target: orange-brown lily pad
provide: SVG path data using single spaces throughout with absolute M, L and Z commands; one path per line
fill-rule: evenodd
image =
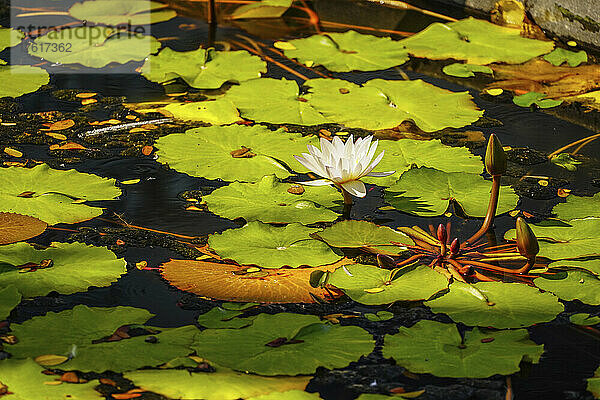
M 30 216 L 13 213 L 8 213 L 2 212 L 0 215 L 0 245 L 3 245 L 17 242 L 29 239 L 38 235 L 45 231 L 47 227 L 46 223 L 36 218 Z
M 335 288 L 314 288 L 310 286 L 309 279 L 312 272 L 318 269 L 332 271 L 342 266 L 353 262 L 345 258 L 336 263 L 316 268 L 295 268 L 265 269 L 261 268 L 192 260 L 172 260 L 162 265 L 162 276 L 173 285 L 182 290 L 191 292 L 207 298 L 231 301 L 246 302 L 277 303 L 316 303 L 315 297 L 321 299 L 331 299 L 332 295 L 337 297 L 343 294 Z

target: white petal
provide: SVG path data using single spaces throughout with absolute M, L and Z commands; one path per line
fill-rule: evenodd
M 371 172 L 363 176 L 378 177 L 384 177 L 389 176 L 395 173 L 397 171 L 389 171 L 385 172 Z
M 329 180 L 324 179 L 320 179 L 320 180 L 307 181 L 301 182 L 297 182 L 295 183 L 309 186 L 320 186 L 331 185 L 334 183 Z
M 383 157 L 385 153 L 385 151 L 382 151 L 377 157 L 366 169 L 362 171 L 361 176 L 364 176 L 370 173 L 379 163 Z
M 354 180 L 356 181 L 351 181 L 341 184 L 342 188 L 352 195 L 356 197 L 365 197 L 366 195 L 366 190 L 365 186 L 362 181 Z
M 344 152 L 344 144 L 341 140 L 339 136 L 335 136 L 332 141 L 331 144 L 334 150 L 333 154 L 335 154 L 336 158 L 341 157 L 343 156 Z
M 304 158 L 299 156 L 294 155 L 294 158 L 306 168 L 315 173 L 323 177 L 328 177 L 324 166 L 321 164 L 319 159 L 305 153 L 303 153 Z

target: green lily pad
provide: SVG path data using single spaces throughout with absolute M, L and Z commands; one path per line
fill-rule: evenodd
M 588 326 L 593 325 L 600 323 L 600 317 L 598 316 L 591 316 L 590 314 L 584 313 L 578 313 L 571 315 L 569 318 L 570 322 L 576 325 Z
M 576 259 L 574 260 L 562 260 L 553 262 L 547 265 L 549 269 L 570 270 L 574 269 L 587 271 L 595 275 L 600 276 L 600 259 L 596 259 L 582 260 Z
M 429 168 L 415 168 L 404 173 L 397 182 L 386 190 L 385 200 L 400 211 L 420 216 L 437 216 L 445 213 L 451 201 L 458 203 L 466 215 L 474 217 L 484 217 L 487 211 L 491 187 L 491 181 L 485 179 L 480 175 L 455 172 L 455 173 L 444 172 Z M 514 209 L 519 199 L 512 188 L 505 186 L 501 186 L 496 215 L 501 214 Z
M 371 222 L 363 221 L 346 220 L 339 222 L 332 226 L 325 229 L 317 234 L 320 238 L 332 247 L 361 248 L 377 253 L 392 255 L 398 255 L 404 252 L 406 248 L 391 243 L 394 242 L 411 245 L 415 244 L 408 236 L 403 233 L 384 226 L 379 226 Z
M 427 299 L 448 287 L 448 279 L 442 275 L 423 265 L 419 265 L 414 268 L 407 268 L 398 273 L 390 280 L 392 271 L 373 266 L 354 264 L 339 268 L 330 275 L 329 283 L 342 290 L 353 300 L 360 303 L 370 305 L 386 304 L 398 301 L 414 301 Z
M 600 366 L 595 372 L 593 377 L 588 379 L 587 390 L 593 394 L 595 399 L 596 398 L 600 398 Z
M 483 170 L 483 165 L 480 158 L 472 154 L 466 147 L 452 147 L 444 145 L 438 140 L 423 141 L 408 139 L 402 139 L 397 141 L 382 140 L 378 142 L 378 150 L 385 150 L 385 155 L 381 161 L 375 169 L 375 172 L 395 170 L 395 174 L 382 178 L 373 178 L 365 177 L 360 180 L 382 186 L 392 186 L 403 173 L 414 167 L 428 167 L 447 172 L 458 172 L 480 174 Z
M 12 324 L 11 328 L 15 336 L 19 337 L 19 342 L 5 349 L 16 358 L 24 358 L 50 354 L 67 355 L 75 344 L 75 357 L 59 366 L 64 370 L 96 371 L 100 372 L 108 370 L 116 372 L 121 372 L 160 365 L 178 356 L 185 356 L 191 353 L 191 345 L 199 330 L 193 326 L 186 326 L 178 328 L 158 328 L 161 332 L 153 335 L 158 341 L 154 343 L 145 341 L 146 335 L 132 337 L 116 341 L 93 343 L 95 341 L 111 335 L 122 325 L 143 323 L 153 315 L 146 310 L 129 307 L 99 308 L 79 305 L 70 310 L 57 313 L 50 312 L 43 316 L 35 317 L 21 324 Z M 39 340 L 40 332 L 44 332 L 44 340 Z
M 64 294 L 70 294 L 86 290 L 91 286 L 108 286 L 126 272 L 126 262 L 122 259 L 117 259 L 113 252 L 103 247 L 90 246 L 80 243 L 52 243 L 50 247 L 43 250 L 37 250 L 27 243 L 17 243 L 0 247 L 0 286 L 14 285 L 23 296 L 28 297 L 42 296 L 54 291 Z M 39 263 L 43 260 L 52 260 L 52 266 L 22 273 L 18 267 L 30 263 Z
M 317 144 L 317 139 L 305 137 L 298 133 L 287 133 L 282 129 L 271 131 L 263 126 L 249 126 L 233 125 L 232 126 L 197 128 L 189 130 L 181 134 L 173 134 L 161 137 L 156 142 L 157 153 L 159 162 L 168 164 L 173 169 L 194 176 L 210 179 L 222 179 L 228 181 L 259 181 L 263 176 L 273 174 L 282 179 L 292 175 L 282 164 L 292 165 L 299 172 L 307 172 L 293 157 L 294 154 L 300 154 L 305 151 L 307 144 Z M 248 153 L 240 157 L 234 157 L 231 153 L 248 147 Z
M 18 97 L 25 94 L 34 92 L 44 85 L 49 84 L 49 75 L 47 71 L 41 68 L 25 65 L 2 65 L 0 68 L 0 79 L 3 83 L 0 87 L 0 97 Z
M 241 120 L 237 108 L 228 100 L 220 98 L 213 101 L 207 101 L 183 103 L 175 103 L 167 105 L 163 109 L 172 114 L 174 118 L 189 121 L 199 121 L 209 123 L 213 125 L 225 125 L 234 123 Z
M 236 370 L 252 372 L 263 375 L 287 375 L 312 374 L 319 366 L 331 369 L 344 367 L 361 356 L 369 354 L 373 350 L 374 342 L 371 335 L 359 327 L 334 325 L 322 322 L 317 316 L 284 313 L 273 315 L 259 314 L 251 326 L 242 329 L 206 330 L 200 333 L 194 346 L 198 355 L 216 363 Z M 284 342 L 278 346 L 276 341 Z
M 541 289 L 552 293 L 564 300 L 579 300 L 584 303 L 594 305 L 600 305 L 600 277 L 580 270 L 571 270 L 569 271 L 564 271 L 551 275 L 545 275 L 534 280 L 534 284 Z
M 600 230 L 600 219 L 596 218 L 591 218 L 587 219 L 576 219 L 569 222 L 569 225 L 551 226 L 529 225 L 538 239 L 540 249 L 539 256 L 555 260 L 571 259 L 590 256 L 595 256 L 600 254 L 600 239 L 597 234 Z M 515 240 L 515 230 L 511 229 L 505 233 L 505 238 L 509 240 Z
M 243 311 L 228 310 L 217 306 L 213 308 L 209 311 L 199 316 L 197 320 L 198 324 L 206 328 L 216 329 L 229 328 L 238 329 L 252 324 L 253 318 L 237 318 L 238 316 L 243 314 Z
M 405 81 L 407 80 L 389 81 L 378 79 L 371 80 L 360 86 L 344 80 L 319 78 L 306 81 L 305 85 L 312 89 L 307 97 L 313 107 L 331 121 L 343 124 L 348 127 L 375 130 L 395 127 L 407 120 L 412 120 L 422 131 L 433 132 L 449 127 L 460 128 L 477 121 L 483 114 L 472 101 L 472 97 L 466 92 L 452 92 L 429 84 L 421 80 Z
M 278 393 L 273 393 L 250 398 L 249 400 L 310 400 L 321 399 L 318 393 L 309 393 L 304 391 L 296 390 L 289 391 Z
M 550 162 L 569 171 L 573 172 L 577 170 L 577 166 L 583 163 L 567 153 L 561 153 L 550 158 Z
M 285 55 L 289 58 L 294 58 L 306 65 L 322 65 L 330 71 L 341 72 L 347 72 L 355 70 L 366 71 L 383 70 L 403 64 L 409 59 L 407 50 L 398 42 L 388 37 L 377 37 L 372 35 L 362 34 L 351 30 L 341 33 L 327 33 L 289 41 L 284 50 Z
M 379 311 L 375 314 L 371 313 L 368 313 L 364 314 L 365 318 L 366 318 L 370 321 L 374 322 L 385 321 L 390 319 L 394 317 L 394 314 L 388 311 Z
M 267 18 L 278 18 L 286 12 L 294 1 L 292 0 L 260 0 L 239 7 L 232 13 L 231 17 L 234 19 Z
M 0 290 L 0 321 L 5 320 L 9 315 L 12 310 L 20 303 L 21 299 L 21 295 L 15 286 L 11 285 Z
M 129 0 L 125 2 L 118 0 L 92 0 L 79 3 L 75 3 L 69 10 L 69 14 L 74 18 L 98 24 L 110 25 L 114 26 L 126 24 L 135 25 L 144 25 L 167 21 L 177 16 L 176 11 L 165 8 L 164 4 L 158 2 L 145 0 Z
M 331 186 L 301 186 L 305 191 L 301 194 L 292 194 L 287 190 L 299 186 L 281 182 L 273 175 L 264 176 L 258 183 L 245 183 L 235 182 L 214 191 L 202 199 L 213 213 L 229 219 L 243 218 L 247 221 L 254 221 L 259 220 L 266 223 L 289 223 L 296 222 L 304 224 L 310 224 L 318 222 L 328 222 L 336 220 L 339 214 L 326 207 L 336 207 L 341 200 L 341 193 Z
M 461 322 L 467 325 L 500 328 L 513 328 L 530 326 L 536 323 L 547 322 L 555 318 L 564 308 L 557 298 L 549 293 L 542 293 L 537 289 L 527 285 L 516 283 L 490 282 L 482 282 L 470 285 L 462 282 L 455 282 L 450 285 L 450 291 L 445 295 L 424 303 L 436 313 L 444 313 L 457 322 Z M 483 296 L 488 299 L 490 303 L 486 302 Z
M 78 400 L 98 400 L 106 398 L 94 389 L 98 385 L 97 381 L 76 384 L 64 382 L 58 385 L 48 385 L 47 382 L 53 382 L 60 376 L 49 376 L 42 373 L 45 368 L 41 367 L 34 361 L 30 359 L 18 360 L 11 359 L 0 362 L 0 383 L 7 386 L 8 393 L 3 395 L 3 400 L 31 400 L 35 399 L 52 400 L 63 400 L 67 399 Z
M 0 25 L 0 51 L 3 51 L 4 49 L 18 45 L 22 41 L 24 37 L 24 33 L 19 30 L 9 28 L 1 27 Z
M 223 258 L 235 260 L 238 264 L 255 264 L 265 268 L 278 268 L 285 266 L 298 267 L 302 265 L 319 266 L 333 263 L 339 260 L 341 256 L 336 255 L 326 244 L 318 240 L 312 239 L 309 235 L 319 230 L 315 228 L 308 228 L 296 223 L 281 227 L 276 227 L 257 221 L 253 221 L 241 228 L 228 230 L 220 234 L 211 235 L 208 242 L 210 247 L 216 251 Z
M 236 372 L 226 368 L 215 366 L 216 372 L 212 373 L 191 373 L 186 370 L 142 370 L 125 373 L 124 377 L 132 381 L 137 385 L 151 392 L 158 393 L 171 399 L 190 400 L 236 400 L 269 393 L 277 393 L 284 392 L 290 389 L 304 389 L 310 378 L 306 377 L 264 377 L 240 372 Z
M 443 67 L 442 71 L 446 74 L 451 76 L 460 77 L 471 77 L 475 76 L 475 72 L 487 74 L 493 74 L 493 70 L 486 66 L 471 64 L 456 63 L 452 63 Z
M 393 335 L 386 335 L 383 350 L 384 357 L 392 357 L 400 365 L 415 373 L 430 373 L 437 376 L 452 377 L 484 378 L 497 374 L 508 375 L 520 370 L 519 365 L 522 360 L 530 361 L 537 363 L 543 351 L 543 345 L 537 345 L 529 339 L 527 330 L 523 329 L 487 332 L 478 328 L 465 332 L 463 341 L 455 325 L 426 320 L 422 320 L 410 328 L 400 327 L 400 333 Z
M 588 57 L 586 52 L 582 50 L 577 52 L 567 50 L 560 48 L 555 48 L 552 52 L 544 56 L 543 59 L 556 66 L 560 66 L 562 64 L 566 62 L 570 67 L 576 67 L 582 63 L 588 62 Z
M 541 108 L 550 108 L 555 107 L 562 104 L 563 100 L 545 99 L 546 95 L 542 93 L 532 92 L 521 95 L 513 97 L 513 103 L 519 106 L 524 107 L 529 107 L 534 104 Z
M 283 79 L 263 78 L 250 80 L 238 86 L 231 87 L 226 93 L 225 98 L 234 103 L 244 118 L 258 122 L 265 122 L 277 124 L 285 123 L 289 124 L 312 125 L 322 124 L 330 122 L 307 102 L 305 98 L 300 96 L 297 81 Z
M 114 186 L 115 180 L 99 177 L 95 175 L 78 172 L 74 170 L 58 170 L 52 169 L 45 163 L 32 168 L 13 167 L 0 169 L 0 211 L 16 213 L 35 217 L 51 225 L 59 223 L 75 223 L 93 218 L 102 214 L 104 209 L 81 204 L 82 201 L 90 201 L 114 199 L 121 194 L 121 190 Z
M 437 60 L 444 59 L 450 59 L 463 60 L 470 64 L 476 64 L 483 65 L 498 62 L 513 64 L 519 64 L 553 50 L 554 46 L 553 42 L 535 40 L 521 37 L 519 29 L 508 28 L 493 24 L 489 22 L 470 17 L 459 21 L 450 23 L 434 23 L 424 30 L 409 38 L 400 41 L 413 56 Z
M 600 217 L 600 193 L 597 193 L 592 197 L 568 196 L 565 203 L 557 204 L 552 211 L 557 214 L 557 217 L 564 220 L 568 220 L 580 218 L 596 217 Z
M 161 44 L 153 36 L 146 36 L 130 32 L 115 33 L 115 30 L 95 27 L 76 27 L 64 29 L 60 31 L 53 31 L 34 40 L 28 48 L 28 54 L 54 63 L 67 64 L 79 64 L 92 68 L 102 68 L 112 63 L 123 64 L 132 61 L 142 61 L 160 48 Z
M 206 89 L 216 89 L 226 82 L 233 82 L 238 83 L 252 79 L 259 78 L 266 70 L 266 63 L 258 57 L 250 55 L 247 51 L 216 51 L 212 49 L 201 49 L 185 52 L 177 52 L 169 48 L 164 48 L 159 54 L 150 56 L 141 69 L 142 75 L 149 80 L 163 84 L 172 81 L 177 78 L 181 78 L 189 85 L 195 88 Z

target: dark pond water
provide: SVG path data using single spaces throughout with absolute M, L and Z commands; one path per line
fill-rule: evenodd
M 123 187 L 123 196 L 118 200 L 101 203 L 107 209 L 102 219 L 96 219 L 73 226 L 61 225 L 56 227 L 74 230 L 84 227 L 101 228 L 118 226 L 107 221 L 117 214 L 130 224 L 161 231 L 200 237 L 241 225 L 208 212 L 189 212 L 180 194 L 188 190 L 201 190 L 204 195 L 226 183 L 193 177 L 168 169 L 150 158 L 113 156 L 100 159 L 85 159 L 77 163 L 65 165 L 48 154 L 47 145 L 21 145 L 28 158 L 50 162 L 52 166 L 70 168 L 120 180 L 141 179 L 140 183 Z M 123 305 L 144 308 L 157 315 L 150 321 L 153 326 L 174 327 L 194 323 L 197 317 L 217 304 L 176 289 L 161 278 L 157 271 L 139 271 L 133 265 L 143 259 L 150 265 L 158 265 L 172 258 L 182 258 L 182 254 L 160 245 L 173 243 L 165 235 L 146 233 L 148 235 L 127 237 L 117 254 L 128 260 L 129 272 L 110 287 L 92 288 L 85 292 L 68 295 L 51 295 L 23 301 L 11 315 L 10 322 L 18 323 L 50 311 L 67 310 L 78 304 L 101 307 Z M 533 341 L 546 346 L 540 364 L 527 365 L 511 378 L 515 399 L 591 399 L 592 395 L 585 391 L 586 381 L 600 364 L 600 337 L 569 324 L 568 317 L 559 316 L 556 321 L 528 328 Z M 308 391 L 318 391 L 324 399 L 354 399 L 361 393 L 384 393 L 391 388 L 401 386 L 410 390 L 425 389 L 425 399 L 504 399 L 506 394 L 506 378 L 496 376 L 489 379 L 444 379 L 425 374 L 415 378 L 376 352 L 340 371 L 319 370 L 308 387 Z M 472 126 L 463 129 L 482 131 L 485 137 L 494 132 L 505 145 L 548 153 L 570 142 L 595 133 L 585 128 L 542 111 L 517 107 L 512 102 L 480 96 L 479 91 L 421 73 L 417 67 L 404 70 L 411 79 L 419 78 L 452 91 L 468 90 L 487 117 L 501 121 L 501 125 L 492 127 Z M 71 89 L 96 92 L 105 97 L 125 97 L 129 103 L 164 99 L 164 89 L 133 72 L 140 63 L 131 63 L 125 66 L 130 71 L 119 74 L 109 72 L 79 73 L 62 66 L 44 66 L 51 74 L 51 89 L 23 96 L 16 101 L 24 113 L 58 110 L 65 112 L 75 111 L 78 106 L 72 102 L 57 100 L 52 90 Z M 383 10 L 374 5 L 366 6 L 344 1 L 318 1 L 313 5 L 323 20 L 390 30 L 415 32 L 438 20 L 415 12 Z M 590 159 L 574 174 L 548 162 L 531 165 L 509 163 L 509 183 L 517 183 L 520 176 L 526 175 L 551 177 L 576 194 L 591 195 L 599 190 L 600 166 L 597 161 L 600 142 L 594 142 L 580 153 Z M 152 25 L 151 34 L 158 38 L 176 35 L 177 39 L 165 41 L 166 45 L 178 51 L 192 50 L 207 42 L 210 29 L 200 17 L 181 15 L 171 21 Z M 423 218 L 377 209 L 383 205 L 383 189 L 375 187 L 366 198 L 357 200 L 350 217 L 354 219 L 363 219 L 391 227 L 417 225 L 424 226 L 446 222 L 448 218 Z M 382 335 L 395 332 L 400 325 L 408 326 L 422 318 L 434 318 L 432 313 L 422 306 L 395 304 L 389 309 L 395 313 L 394 319 L 381 323 L 357 322 L 382 342 Z M 329 305 L 272 305 L 261 308 L 261 312 L 272 313 L 286 311 L 324 315 L 336 312 L 364 312 L 386 308 L 364 306 L 343 298 Z M 523 184 L 519 208 L 541 218 L 548 216 L 555 203 L 564 201 L 533 184 Z M 265 43 L 271 43 L 281 31 L 264 23 L 259 38 L 232 26 L 218 26 L 215 41 L 226 41 L 242 33 Z M 375 78 L 394 80 L 403 79 L 395 69 L 370 73 L 333 73 L 332 76 L 360 83 Z M 476 230 L 480 221 L 452 216 L 454 234 L 463 236 Z M 304 17 L 299 10 L 281 21 L 290 37 L 306 35 L 293 18 Z M 71 231 L 49 230 L 34 240 L 39 243 L 70 240 Z M 505 231 L 513 226 L 514 220 L 506 215 L 496 219 L 495 235 L 500 243 Z M 598 313 L 600 309 L 577 302 L 566 302 L 566 311 Z M 268 77 L 299 78 L 269 63 Z M 95 110 L 93 117 L 99 120 L 110 117 L 112 109 Z M 442 13 L 460 18 L 464 16 L 460 10 L 438 9 Z M 48 24 L 62 24 L 67 19 L 43 17 Z M 472 145 L 474 154 L 482 155 L 485 149 L 482 144 Z M 183 24 L 194 25 L 194 29 L 185 32 L 177 28 Z M 86 238 L 92 244 L 103 245 L 99 238 L 90 236 Z M 448 318 L 437 316 L 437 320 L 449 322 Z M 6 27 L 9 21 L 5 18 L 0 23 Z M 27 1 L 18 2 L 20 6 L 27 7 Z M 193 6 L 201 9 L 202 2 Z M 32 23 L 40 24 L 33 16 Z

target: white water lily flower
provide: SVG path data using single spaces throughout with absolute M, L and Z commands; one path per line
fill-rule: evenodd
M 293 155 L 299 163 L 325 179 L 298 183 L 315 186 L 335 184 L 355 197 L 366 197 L 366 187 L 360 180 L 364 176 L 384 177 L 392 174 L 396 171 L 380 172 L 372 172 L 384 155 L 384 150 L 373 160 L 378 144 L 378 140 L 372 141 L 372 136 L 357 139 L 355 143 L 351 134 L 344 144 L 338 136 L 334 137 L 332 143 L 322 137 L 320 140 L 321 150 L 311 145 L 307 145 L 309 154 L 305 153 L 300 156 Z

